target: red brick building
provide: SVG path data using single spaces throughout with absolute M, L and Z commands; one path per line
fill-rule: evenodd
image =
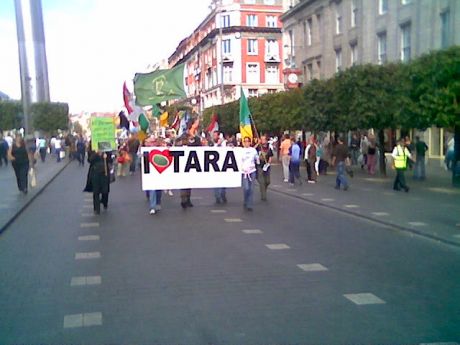
M 208 15 L 189 37 L 180 42 L 175 51 L 168 59 L 169 68 L 181 63 L 186 63 L 185 80 L 189 100 L 195 99 L 200 110 L 216 105 L 233 101 L 240 98 L 240 86 L 244 89 L 247 95 L 256 96 L 266 93 L 284 90 L 283 79 L 283 53 L 281 23 L 279 19 L 283 12 L 282 0 L 213 0 L 211 11 Z

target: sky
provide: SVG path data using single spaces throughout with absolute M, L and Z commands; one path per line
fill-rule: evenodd
M 145 72 L 148 65 L 169 57 L 182 39 L 190 35 L 193 31 L 209 13 L 209 0 L 42 0 L 51 101 L 68 102 L 72 113 L 83 111 L 99 111 L 104 112 L 119 111 L 123 105 L 122 86 L 125 79 L 129 86 L 136 72 Z M 0 0 L 0 90 L 14 99 L 20 99 L 20 81 L 14 5 L 14 0 Z

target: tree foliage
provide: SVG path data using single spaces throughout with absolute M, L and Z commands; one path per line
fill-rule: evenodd
M 19 101 L 0 101 L 0 130 L 5 130 L 16 129 L 21 127 L 21 123 L 22 105 Z
M 59 129 L 63 130 L 68 129 L 68 125 L 69 119 L 68 120 L 69 108 L 67 103 L 61 103 L 41 102 L 32 104 L 31 109 L 32 116 L 33 126 L 35 130 L 41 130 L 45 132 L 50 133 L 55 131 Z

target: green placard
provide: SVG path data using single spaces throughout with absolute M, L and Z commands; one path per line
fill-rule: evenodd
M 104 152 L 116 150 L 115 133 L 115 124 L 113 118 L 97 117 L 91 117 L 91 131 L 92 151 L 102 151 Z

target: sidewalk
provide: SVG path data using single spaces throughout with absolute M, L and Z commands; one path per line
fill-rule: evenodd
M 36 166 L 37 187 L 33 188 L 29 188 L 28 194 L 25 195 L 18 190 L 14 171 L 10 161 L 6 168 L 4 164 L 0 169 L 0 227 L 0 235 L 20 214 L 46 187 L 69 163 L 68 159 L 63 160 L 58 164 L 53 156 L 47 155 L 45 164 L 38 160 Z
M 275 164 L 272 169 L 271 190 L 300 198 L 320 205 L 386 225 L 415 235 L 419 235 L 454 245 L 460 246 L 460 189 L 456 189 L 451 186 L 451 175 L 441 167 L 439 161 L 431 161 L 427 166 L 427 181 L 413 181 L 411 171 L 406 171 L 406 180 L 410 189 L 409 193 L 393 191 L 392 186 L 395 173 L 391 168 L 387 169 L 387 178 L 377 175 L 372 177 L 358 167 L 353 167 L 355 174 L 354 178 L 348 178 L 351 188 L 347 191 L 335 190 L 335 171 L 329 171 L 328 175 L 319 177 L 317 184 L 309 184 L 305 183 L 306 171 L 305 166 L 301 166 L 302 185 L 293 187 L 283 182 L 281 165 Z M 304 221 L 308 227 L 308 217 Z

